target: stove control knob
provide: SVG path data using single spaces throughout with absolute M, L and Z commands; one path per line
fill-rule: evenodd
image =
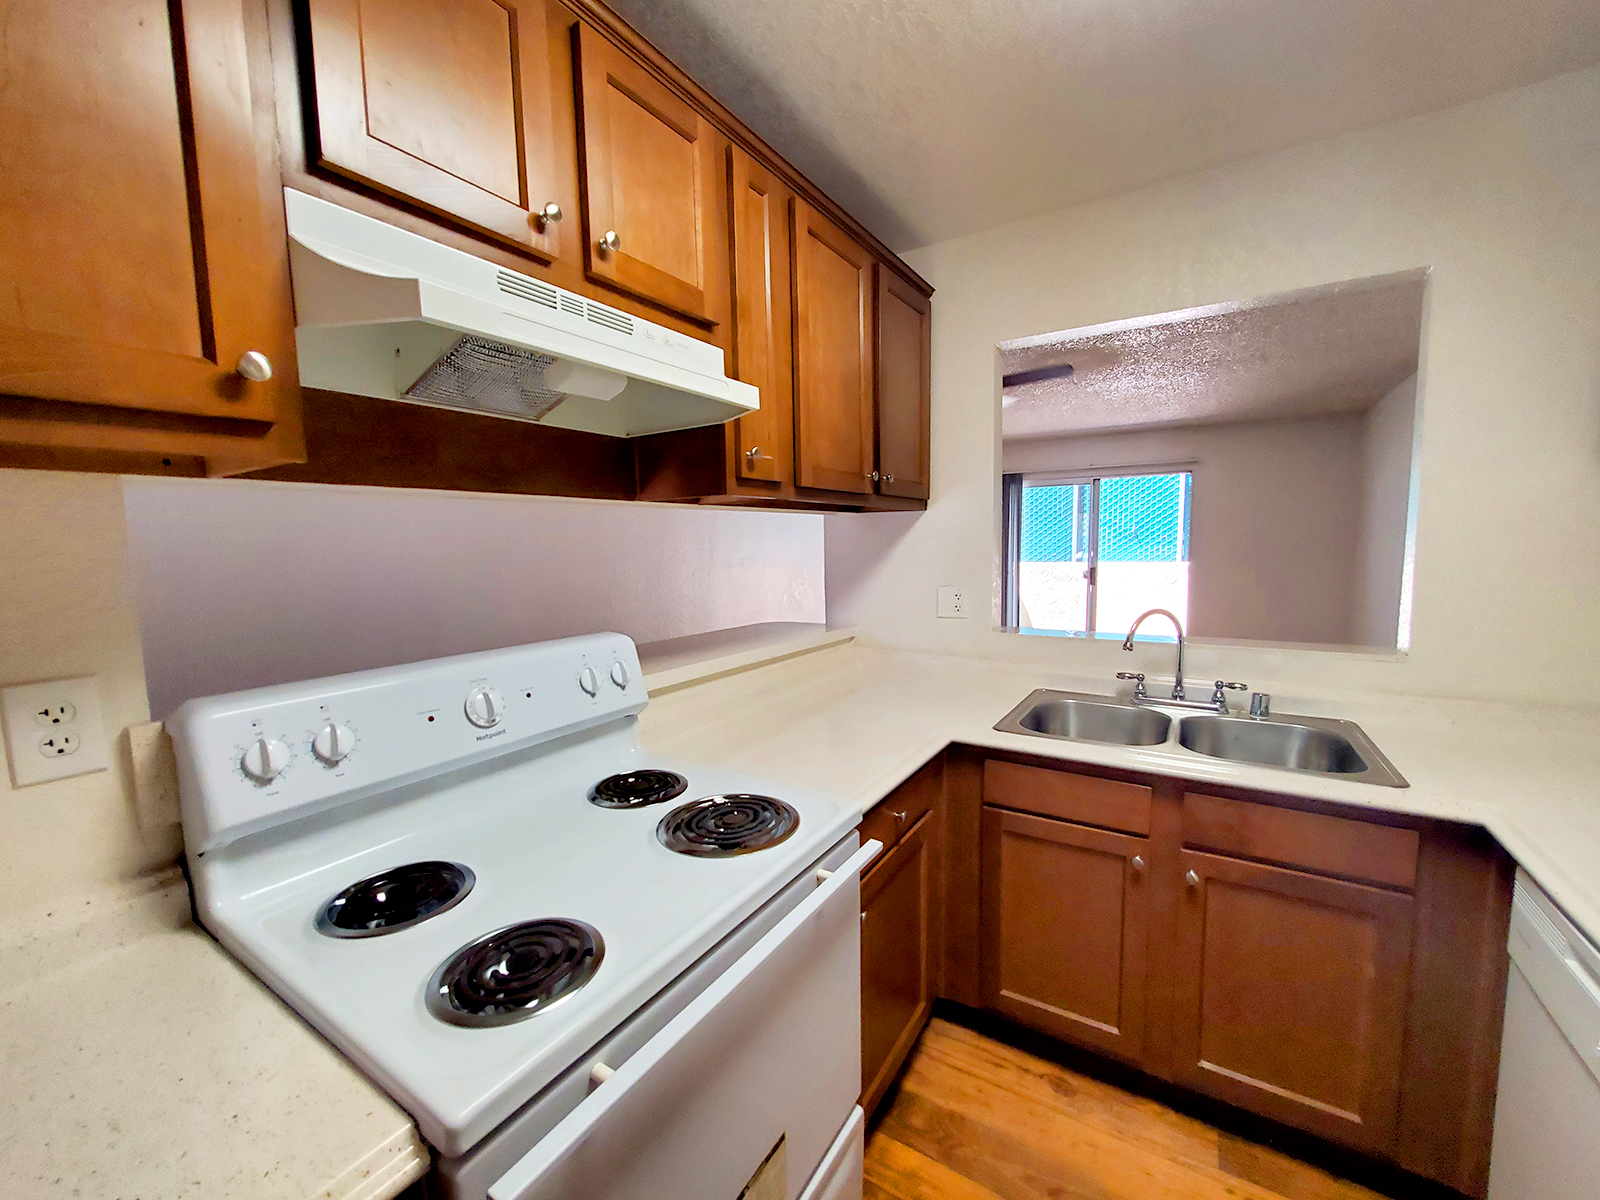
M 261 737 L 244 751 L 239 764 L 245 774 L 254 781 L 264 784 L 270 782 L 283 772 L 288 765 L 291 755 L 289 748 L 283 741 L 267 737 Z
M 629 674 L 626 665 L 619 660 L 613 663 L 610 673 L 611 680 L 618 689 L 625 689 L 629 681 Z
M 494 688 L 487 686 L 473 688 L 465 701 L 464 710 L 467 717 L 472 724 L 480 728 L 491 728 L 499 724 L 503 717 L 505 703 L 502 695 Z
M 599 679 L 593 667 L 585 666 L 580 673 L 578 681 L 582 690 L 591 697 L 596 696 L 599 688 Z
M 354 747 L 355 739 L 353 732 L 349 727 L 330 720 L 313 738 L 312 749 L 317 758 L 327 766 L 335 766 L 348 757 Z

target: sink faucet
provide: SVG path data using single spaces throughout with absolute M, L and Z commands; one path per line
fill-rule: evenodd
M 1174 682 L 1170 699 L 1164 700 L 1149 697 L 1144 688 L 1144 676 L 1118 672 L 1118 679 L 1137 679 L 1137 684 L 1131 703 L 1137 705 L 1163 705 L 1199 709 L 1225 714 L 1229 711 L 1226 695 L 1227 690 L 1246 690 L 1247 684 L 1216 679 L 1212 696 L 1206 701 L 1190 700 L 1186 697 L 1183 672 L 1185 640 L 1184 630 L 1178 616 L 1167 610 L 1158 608 L 1146 611 L 1136 618 L 1125 639 L 1122 649 L 1132 652 L 1134 635 L 1145 619 L 1152 616 L 1164 616 L 1173 623 L 1177 637 L 1177 655 Z M 1252 715 L 1256 715 L 1252 705 Z
M 1174 684 L 1171 694 L 1171 699 L 1181 701 L 1186 699 L 1183 670 L 1185 635 L 1181 622 L 1177 616 L 1168 610 L 1157 608 L 1146 611 L 1136 618 L 1129 630 L 1122 647 L 1125 652 L 1134 650 L 1133 639 L 1140 625 L 1151 616 L 1164 616 L 1172 622 L 1176 631 L 1177 643 L 1177 655 Z

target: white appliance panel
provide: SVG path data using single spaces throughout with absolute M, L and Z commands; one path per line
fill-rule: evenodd
M 859 872 L 882 846 L 869 841 L 614 1074 L 599 1083 L 592 1095 L 489 1189 L 489 1200 L 697 1200 L 710 1196 L 736 1197 L 782 1138 L 787 1160 L 786 1200 L 798 1200 L 839 1135 L 838 1114 L 851 1110 L 860 1088 L 859 1002 L 860 998 Z
M 1600 1179 L 1600 976 L 1592 970 L 1600 960 L 1595 948 L 1528 876 L 1518 871 L 1509 942 L 1512 963 L 1508 985 L 1488 1194 L 1490 1200 L 1590 1200 Z

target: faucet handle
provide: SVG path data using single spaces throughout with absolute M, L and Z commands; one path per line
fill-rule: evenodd
M 1239 682 L 1230 682 L 1219 679 L 1214 681 L 1215 688 L 1210 702 L 1222 712 L 1227 712 L 1227 702 L 1225 692 L 1229 690 L 1246 690 L 1249 685 Z
M 1264 720 L 1270 718 L 1271 704 L 1271 697 L 1269 693 L 1256 692 L 1252 694 L 1250 705 L 1250 716 L 1258 720 Z
M 1119 672 L 1115 673 L 1118 680 L 1132 680 L 1137 683 L 1133 693 L 1137 699 L 1147 696 L 1144 673 Z

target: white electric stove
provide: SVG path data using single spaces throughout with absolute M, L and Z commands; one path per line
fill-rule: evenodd
M 743 1193 L 834 1200 L 860 1197 L 858 875 L 876 844 L 857 849 L 857 813 L 831 797 L 645 753 L 635 727 L 647 700 L 629 639 L 608 633 L 190 701 L 168 723 L 178 755 L 187 856 L 199 919 L 217 938 L 413 1115 L 438 1157 L 434 1185 L 446 1196 L 493 1200 L 735 1200 Z

